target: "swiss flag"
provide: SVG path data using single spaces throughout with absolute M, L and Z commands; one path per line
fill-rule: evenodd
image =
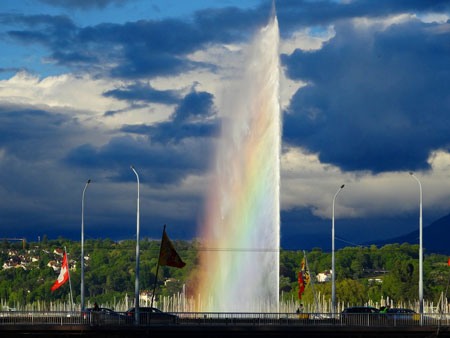
M 449 257 L 448 264 L 450 267 L 450 259 Z
M 64 254 L 63 261 L 60 273 L 56 281 L 52 287 L 51 290 L 53 291 L 55 290 L 65 283 L 69 278 L 69 272 L 66 253 L 65 251 Z

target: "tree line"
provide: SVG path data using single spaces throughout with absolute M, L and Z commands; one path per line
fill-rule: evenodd
M 389 244 L 377 249 L 375 245 L 368 247 L 347 247 L 336 251 L 336 299 L 342 302 L 361 306 L 369 301 L 377 302 L 388 297 L 396 302 L 404 302 L 418 300 L 418 292 L 419 270 L 418 264 L 419 256 L 419 245 L 402 244 Z M 441 293 L 446 293 L 450 275 L 450 268 L 447 263 L 449 257 L 442 255 L 429 253 L 424 255 L 424 299 L 435 302 L 441 297 Z M 298 266 L 303 256 L 303 252 L 297 251 L 281 251 L 280 260 L 280 289 L 284 291 L 282 296 L 286 299 L 298 296 Z M 310 271 L 314 274 L 330 269 L 331 263 L 331 253 L 325 253 L 319 248 L 313 248 L 307 255 Z M 331 299 L 331 282 L 315 284 L 316 293 L 320 292 L 327 299 Z M 302 298 L 304 302 L 314 302 L 311 286 L 305 290 Z
M 339 301 L 357 305 L 371 300 L 377 302 L 382 298 L 388 297 L 396 301 L 411 301 L 418 298 L 418 245 L 405 244 L 388 244 L 382 247 L 347 247 L 336 251 L 336 296 Z M 81 251 L 80 242 L 68 240 L 61 237 L 49 241 L 45 235 L 41 243 L 34 242 L 22 243 L 13 243 L 3 240 L 0 247 L 0 255 L 1 265 L 11 259 L 9 253 L 13 250 L 22 255 L 33 255 L 40 258 L 25 269 L 19 267 L 0 270 L 0 299 L 8 300 L 11 307 L 16 303 L 50 302 L 69 298 L 69 294 L 64 286 L 54 291 L 49 291 L 59 274 L 47 264 L 56 258 L 52 250 L 67 247 L 68 257 L 77 268 L 71 270 L 71 281 L 75 301 L 80 303 L 80 259 Z M 87 301 L 110 302 L 115 298 L 134 295 L 135 263 L 135 241 L 127 240 L 116 242 L 109 239 L 90 239 L 85 242 L 85 256 L 89 256 L 85 263 L 85 293 Z M 184 284 L 187 295 L 194 296 L 195 271 L 198 264 L 198 256 L 201 246 L 199 241 L 173 240 L 174 246 L 186 264 L 185 268 L 160 267 L 157 280 L 157 295 L 170 296 L 181 291 Z M 431 253 L 424 256 L 424 299 L 435 302 L 446 289 L 450 274 L 450 268 L 447 264 L 448 257 Z M 304 251 L 280 250 L 280 292 L 285 300 L 298 299 L 298 274 Z M 140 244 L 140 289 L 151 291 L 154 284 L 160 244 L 158 240 L 143 239 Z M 331 254 L 319 248 L 306 252 L 310 270 L 312 276 L 331 268 Z M 327 298 L 331 298 L 331 282 L 315 284 L 316 291 Z M 313 302 L 312 288 L 306 287 L 302 302 Z

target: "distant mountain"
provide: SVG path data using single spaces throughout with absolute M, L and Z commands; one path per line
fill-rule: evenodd
M 450 214 L 435 221 L 428 226 L 423 226 L 423 247 L 426 253 L 437 253 L 450 255 Z M 419 244 L 419 230 L 417 225 L 417 230 L 402 236 L 367 244 L 374 244 L 379 247 L 388 244 L 399 243 L 401 244 L 406 242 L 410 244 Z

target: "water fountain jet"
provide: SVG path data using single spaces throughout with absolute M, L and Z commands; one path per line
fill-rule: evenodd
M 199 311 L 238 312 L 267 312 L 278 311 L 279 297 L 279 262 L 280 232 L 279 209 L 281 121 L 279 99 L 279 33 L 277 19 L 274 10 L 268 25 L 260 30 L 249 48 L 243 76 L 234 85 L 234 94 L 220 107 L 224 118 L 214 166 L 214 181 L 209 191 L 206 218 L 201 236 L 205 250 L 200 251 L 200 267 L 201 275 L 197 288 L 200 301 L 197 305 Z

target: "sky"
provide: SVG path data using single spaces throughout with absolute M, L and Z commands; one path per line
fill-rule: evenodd
M 211 164 L 224 114 L 220 109 L 227 92 L 239 78 L 244 52 L 257 31 L 267 23 L 272 3 L 264 0 L 0 0 L 0 237 L 35 240 L 40 236 L 80 239 L 81 197 L 87 179 L 91 179 L 85 198 L 85 237 L 120 239 L 136 237 L 136 177 L 130 169 L 132 164 L 140 175 L 141 237 L 160 238 L 164 223 L 170 238 L 189 239 L 196 238 L 204 212 L 206 193 L 211 180 Z M 278 0 L 276 6 L 280 29 L 280 52 L 281 66 L 280 101 L 283 117 L 281 171 L 281 246 L 286 249 L 330 248 L 332 199 L 340 186 L 345 184 L 336 201 L 336 236 L 340 246 L 362 243 L 399 236 L 417 229 L 419 216 L 419 186 L 408 173 L 413 171 L 423 184 L 424 226 L 450 212 L 450 2 L 439 0 Z

